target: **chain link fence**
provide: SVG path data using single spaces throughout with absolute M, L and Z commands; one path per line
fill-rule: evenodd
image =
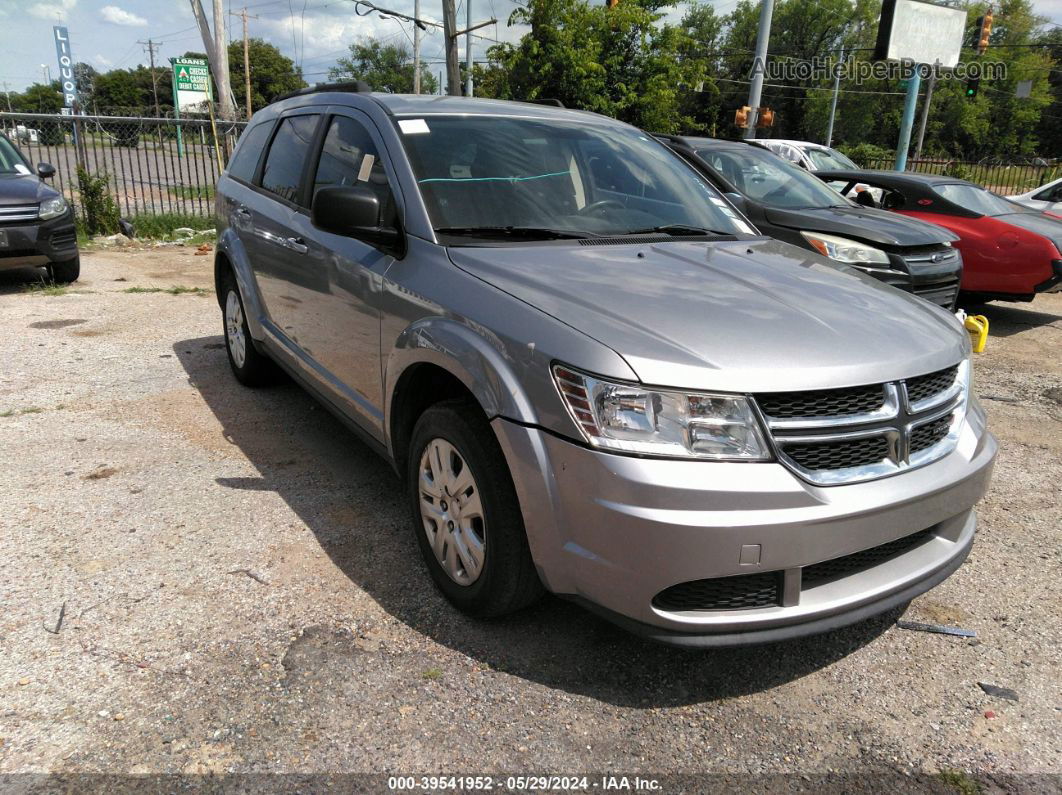
M 1013 195 L 1027 192 L 1062 176 L 1062 164 L 1049 162 L 1041 157 L 1022 162 L 1009 161 L 1004 159 L 987 159 L 979 161 L 968 161 L 941 159 L 908 160 L 907 171 L 951 176 L 973 182 L 1001 195 Z M 894 166 L 893 158 L 865 161 L 865 168 L 872 169 L 892 170 Z
M 128 219 L 169 214 L 207 219 L 213 214 L 215 184 L 246 122 L 227 122 L 198 119 L 157 118 L 148 116 L 27 114 L 0 112 L 0 128 L 34 165 L 43 161 L 55 167 L 56 173 L 51 182 L 78 210 L 79 217 L 85 217 L 87 210 L 77 174 L 79 166 L 88 176 L 102 179 L 121 216 Z

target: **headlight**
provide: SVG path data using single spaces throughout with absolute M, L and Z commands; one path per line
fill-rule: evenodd
M 39 211 L 39 219 L 46 220 L 63 215 L 68 210 L 68 204 L 64 197 L 58 197 L 46 200 L 40 204 Z
M 889 265 L 889 259 L 885 252 L 850 239 L 821 234 L 816 232 L 802 231 L 801 235 L 820 253 L 829 258 L 843 263 L 855 265 Z
M 771 459 L 771 455 L 758 421 L 749 401 L 744 396 L 650 390 L 636 384 L 610 383 L 557 364 L 552 370 L 558 389 L 571 415 L 589 443 L 595 447 L 622 453 L 719 460 L 762 461 Z

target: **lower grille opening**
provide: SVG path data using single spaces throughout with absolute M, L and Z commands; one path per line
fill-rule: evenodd
M 783 449 L 785 454 L 799 466 L 810 471 L 839 469 L 876 464 L 887 458 L 889 453 L 888 440 L 883 436 L 875 436 L 862 439 L 807 443 L 786 444 Z
M 682 583 L 669 587 L 655 596 L 652 604 L 661 610 L 675 611 L 729 610 L 760 608 L 780 605 L 783 572 L 777 571 L 707 579 Z
M 926 542 L 934 536 L 934 528 L 929 528 L 905 537 L 865 550 L 841 557 L 807 566 L 802 569 L 802 589 L 813 587 L 830 581 L 846 577 L 881 564 L 890 559 L 912 550 Z

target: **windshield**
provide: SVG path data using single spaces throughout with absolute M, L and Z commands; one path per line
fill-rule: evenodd
M 28 174 L 32 173 L 24 160 L 16 148 L 4 137 L 0 135 L 0 173 L 15 173 Z
M 671 234 L 697 234 L 701 229 L 728 235 L 754 232 L 699 175 L 664 146 L 638 130 L 611 125 L 598 125 L 589 119 L 551 120 L 479 116 L 432 116 L 417 119 L 401 118 L 396 123 L 434 228 L 442 233 L 466 234 L 473 230 L 552 230 L 554 238 L 628 234 L 658 229 Z
M 954 184 L 943 184 L 935 186 L 936 192 L 945 199 L 971 211 L 991 216 L 1015 213 L 1021 211 L 1015 205 L 1002 197 L 977 186 L 958 183 Z
M 820 180 L 801 168 L 768 151 L 752 146 L 744 146 L 740 148 L 712 149 L 695 149 L 696 154 L 714 170 L 720 174 L 744 196 L 768 207 L 786 209 L 823 208 L 834 206 L 848 206 L 849 202 Z
M 830 149 L 823 149 L 808 147 L 805 151 L 815 170 L 855 170 L 859 168 L 854 162 L 836 150 Z

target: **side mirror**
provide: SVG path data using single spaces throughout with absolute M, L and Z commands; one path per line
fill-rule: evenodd
M 390 249 L 400 248 L 401 234 L 397 228 L 381 226 L 381 209 L 379 199 L 373 191 L 363 186 L 333 186 L 318 189 L 314 195 L 311 207 L 311 222 L 317 227 L 325 231 L 362 240 L 371 244 Z
M 51 178 L 55 175 L 56 171 L 55 167 L 48 163 L 40 162 L 37 166 L 37 173 L 40 178 L 45 179 Z
M 747 213 L 747 203 L 745 197 L 737 193 L 732 192 L 728 192 L 724 194 L 737 210 L 745 216 Z

